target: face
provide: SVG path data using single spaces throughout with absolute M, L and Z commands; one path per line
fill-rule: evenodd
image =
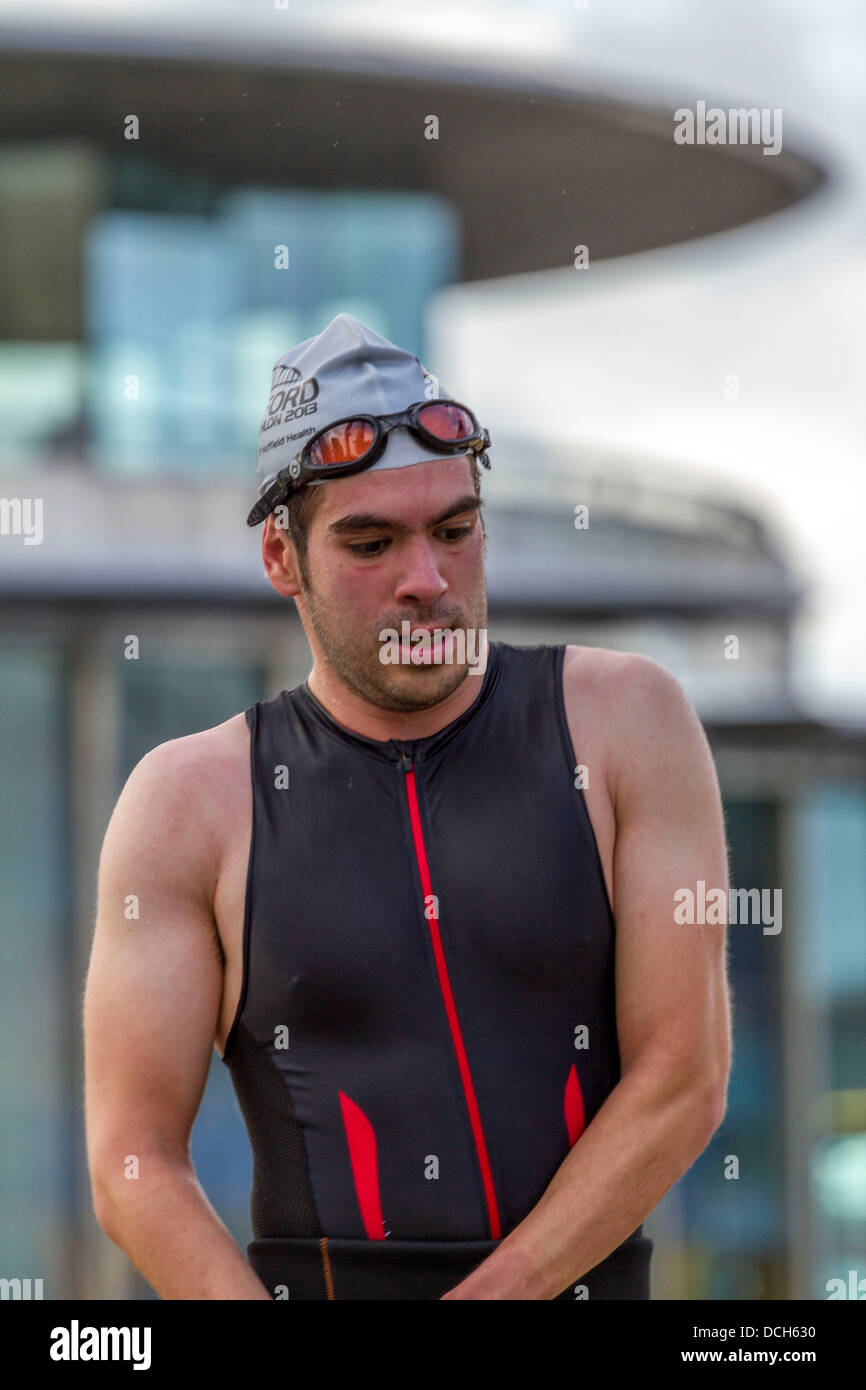
M 293 546 L 269 517 L 264 552 L 267 571 L 275 589 L 295 598 L 317 665 L 325 664 L 355 693 L 383 710 L 412 712 L 438 704 L 462 683 L 479 648 L 479 632 L 487 626 L 487 598 L 484 571 L 484 533 L 467 457 L 426 461 L 409 467 L 363 473 L 319 485 L 323 494 L 308 529 L 307 584 L 298 569 Z M 413 646 L 396 649 L 401 659 L 396 663 L 381 660 L 382 653 L 396 651 L 380 634 L 389 629 L 402 636 L 407 620 L 410 634 L 421 627 L 463 630 L 466 641 L 431 646 L 425 661 L 409 660 Z

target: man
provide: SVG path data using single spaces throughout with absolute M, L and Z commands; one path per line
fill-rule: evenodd
M 701 725 L 678 684 L 659 664 L 638 655 L 577 646 L 485 645 L 487 609 L 478 468 L 490 441 L 470 410 L 444 395 L 418 360 L 344 314 L 278 361 L 259 441 L 260 496 L 247 522 L 265 521 L 261 551 L 272 587 L 295 602 L 314 657 L 309 679 L 217 727 L 155 747 L 134 769 L 113 812 L 100 861 L 97 923 L 85 1002 L 88 1150 L 97 1220 L 165 1299 L 648 1299 L 651 1245 L 641 1222 L 705 1147 L 724 1115 L 731 1045 L 724 926 L 677 924 L 674 894 L 700 879 L 727 892 L 726 836 L 714 766 Z M 229 1068 L 253 1147 L 252 1242 L 247 1263 L 198 1186 L 187 1147 L 214 1043 Z M 130 894 L 140 902 L 137 921 L 123 915 Z

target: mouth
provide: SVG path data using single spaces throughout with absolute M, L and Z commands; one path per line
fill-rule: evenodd
M 454 638 L 452 629 L 442 622 L 431 624 L 413 624 L 409 633 L 404 632 L 400 642 L 401 653 L 404 660 L 413 665 L 420 666 L 448 663 L 453 659 Z

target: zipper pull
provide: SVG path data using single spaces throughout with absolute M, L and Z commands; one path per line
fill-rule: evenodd
M 389 740 L 397 756 L 397 760 L 396 767 L 398 772 L 407 773 L 413 769 L 413 752 L 411 753 L 406 751 L 406 741 L 396 740 Z

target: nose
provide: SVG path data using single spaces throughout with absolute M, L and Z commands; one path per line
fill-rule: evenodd
M 401 601 L 413 599 L 422 605 L 430 605 L 444 593 L 448 586 L 440 573 L 434 548 L 426 534 L 406 541 L 403 550 L 404 563 L 401 576 L 395 590 L 395 597 Z

